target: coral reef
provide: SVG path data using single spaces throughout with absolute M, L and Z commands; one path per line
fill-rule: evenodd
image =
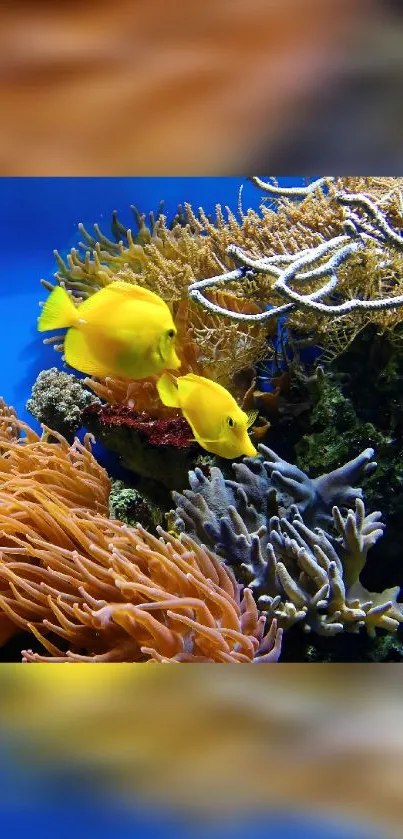
M 180 539 L 159 529 L 159 539 L 141 527 L 133 528 L 105 516 L 110 487 L 108 478 L 90 453 L 89 439 L 83 447 L 76 440 L 72 447 L 59 435 L 56 443 L 49 442 L 47 431 L 41 439 L 16 418 L 14 413 L 3 404 L 0 427 L 1 462 L 0 521 L 1 544 L 0 581 L 1 640 L 3 644 L 17 628 L 29 630 L 47 651 L 49 656 L 27 650 L 23 657 L 28 661 L 188 661 L 267 662 L 277 660 L 280 653 L 281 633 L 274 619 L 266 633 L 266 618 L 259 613 L 250 591 L 243 592 L 231 573 L 211 551 L 185 536 Z
M 143 381 L 85 378 L 82 384 L 69 375 L 46 371 L 36 385 L 30 409 L 54 429 L 44 443 L 65 446 L 57 431 L 70 435 L 83 424 L 135 474 L 136 488 L 115 484 L 108 513 L 78 504 L 67 513 L 62 495 L 55 498 L 24 477 L 32 520 L 26 533 L 7 529 L 0 569 L 1 613 L 7 622 L 30 630 L 47 652 L 46 660 L 137 661 L 264 661 L 278 658 L 282 632 L 331 642 L 347 633 L 375 641 L 367 656 L 400 656 L 398 634 L 403 612 L 382 531 L 395 523 L 395 561 L 400 550 L 399 524 L 403 467 L 401 446 L 402 408 L 400 397 L 403 302 L 403 178 L 324 177 L 302 188 L 287 189 L 256 177 L 252 179 L 263 194 L 259 211 L 244 211 L 240 192 L 237 214 L 217 206 L 214 219 L 186 204 L 170 225 L 160 210 L 149 222 L 134 208 L 137 232 L 131 233 L 113 213 L 110 239 L 95 225 L 93 235 L 80 225 L 83 240 L 65 261 L 57 254 L 59 269 L 55 277 L 78 302 L 118 278 L 150 288 L 168 303 L 176 323 L 181 372 L 206 376 L 227 387 L 246 411 L 258 411 L 264 422 L 254 430 L 255 441 L 263 440 L 271 422 L 270 449 L 260 444 L 258 457 L 221 467 L 201 454 L 184 419 L 159 401 L 155 376 Z M 323 654 L 322 641 L 312 641 L 302 654 L 311 660 Z M 171 490 L 177 508 L 168 515 L 169 533 L 160 528 Z M 40 519 L 43 513 L 53 537 L 51 549 Z M 25 660 L 42 660 L 42 653 L 27 650 Z M 366 512 L 360 482 L 366 483 Z M 159 538 L 147 531 L 157 526 Z
M 191 490 L 173 494 L 176 505 L 175 527 L 190 534 L 216 551 L 254 593 L 259 607 L 271 618 L 275 616 L 283 627 L 288 628 L 298 621 L 308 631 L 331 635 L 345 630 L 356 632 L 364 625 L 370 635 L 378 627 L 394 632 L 403 618 L 403 610 L 397 602 L 399 586 L 378 594 L 366 591 L 359 580 L 369 549 L 381 535 L 384 526 L 377 511 L 366 516 L 360 488 L 353 488 L 351 484 L 374 471 L 373 450 L 369 448 L 353 460 L 330 473 L 312 479 L 296 467 L 286 462 L 265 446 L 259 445 L 259 458 L 245 458 L 242 464 L 233 464 L 235 480 L 225 479 L 218 468 L 212 468 L 210 478 L 198 470 L 190 475 Z
M 76 376 L 68 374 L 54 367 L 40 372 L 33 386 L 31 398 L 27 401 L 26 409 L 40 422 L 57 431 L 68 439 L 72 439 L 82 424 L 82 410 L 91 405 L 100 404 L 100 400 L 90 392 Z
M 67 510 L 86 508 L 89 512 L 107 514 L 110 484 L 108 476 L 91 455 L 90 444 L 90 434 L 86 436 L 83 446 L 77 439 L 71 447 L 67 441 L 55 432 L 45 428 L 41 437 L 27 425 L 18 419 L 13 409 L 0 400 L 0 472 L 1 548 L 19 534 L 28 539 L 35 536 L 35 531 L 29 524 L 32 510 L 34 523 L 41 508 L 41 497 L 45 492 L 50 499 L 59 498 Z M 0 617 L 0 642 L 5 643 L 15 632 L 15 625 L 2 610 Z M 51 545 L 57 536 L 57 525 L 43 513 L 43 533 Z M 2 584 L 0 590 L 4 593 Z
M 8 406 L 0 398 L 0 484 L 4 505 L 15 496 L 14 503 L 24 509 L 25 492 L 47 491 L 71 509 L 82 508 L 101 514 L 107 514 L 110 488 L 110 481 L 106 472 L 97 462 L 91 452 L 91 435 L 87 434 L 82 445 L 77 438 L 71 446 L 59 433 L 44 427 L 41 436 L 18 418 L 14 410 Z
M 329 308 L 337 281 L 337 290 L 349 303 L 363 294 L 376 302 L 389 293 L 398 299 L 402 254 L 392 223 L 397 227 L 402 221 L 399 178 L 353 178 L 323 179 L 298 192 L 280 189 L 254 178 L 267 195 L 262 199 L 276 203 L 276 208 L 262 204 L 259 212 L 244 211 L 240 197 L 238 218 L 227 208 L 216 207 L 215 220 L 209 219 L 201 208 L 197 217 L 189 205 L 169 224 L 161 212 L 150 216 L 150 228 L 145 223 L 145 217 L 133 208 L 138 233 L 132 233 L 113 215 L 111 240 L 95 226 L 93 235 L 80 225 L 83 240 L 65 262 L 57 255 L 59 270 L 55 276 L 77 298 L 84 298 L 117 277 L 144 285 L 160 294 L 171 307 L 178 331 L 177 344 L 183 373 L 192 372 L 212 378 L 235 392 L 234 381 L 238 376 L 237 400 L 242 404 L 247 395 L 239 386 L 239 373 L 272 351 L 267 345 L 267 333 L 273 332 L 271 316 L 289 312 L 290 342 L 319 344 L 326 357 L 339 353 L 369 320 L 388 330 L 401 319 L 399 312 L 377 308 L 369 312 L 355 309 L 340 318 L 323 313 L 321 307 Z M 162 409 L 156 393 L 155 379 L 134 383 L 111 379 L 104 381 L 89 378 L 83 383 L 106 402 L 147 411 L 152 416 L 171 416 L 169 409 Z M 304 271 L 304 300 L 283 303 L 284 295 L 298 294 L 291 287 L 291 279 L 298 279 L 299 265 Z M 328 275 L 331 280 L 318 289 L 318 277 Z M 331 259 L 320 267 L 316 263 L 322 253 Z M 228 283 L 225 289 L 219 286 L 223 279 Z M 369 191 L 372 198 L 362 194 L 363 189 Z M 208 307 L 200 311 L 200 301 Z M 224 311 L 232 317 L 219 317 Z M 340 252 L 330 253 L 337 245 Z
M 401 560 L 401 519 L 403 512 L 403 445 L 402 441 L 403 423 L 403 399 L 401 385 L 403 373 L 403 347 L 400 328 L 379 333 L 374 326 L 370 325 L 359 333 L 347 350 L 331 362 L 324 371 L 310 378 L 307 385 L 310 404 L 308 410 L 293 428 L 294 448 L 292 456 L 300 467 L 314 476 L 324 469 L 332 470 L 354 453 L 364 439 L 376 449 L 378 467 L 366 484 L 366 497 L 370 508 L 381 510 L 387 527 L 387 539 L 384 544 L 375 547 L 365 570 L 367 585 L 376 586 L 382 553 L 382 566 L 385 570 L 384 584 L 389 585 L 394 581 L 403 586 L 403 572 Z
M 325 360 L 340 354 L 366 324 L 373 323 L 386 332 L 402 321 L 398 305 L 403 256 L 398 229 L 403 224 L 400 178 L 323 178 L 303 190 L 280 189 L 257 178 L 253 179 L 264 192 L 260 211 L 244 210 L 239 199 L 239 218 L 218 206 L 213 221 L 200 209 L 197 216 L 188 204 L 170 226 L 162 213 L 151 214 L 150 229 L 145 224 L 144 216 L 134 209 L 138 232 L 133 233 L 121 224 L 114 213 L 111 240 L 95 224 L 93 236 L 81 225 L 83 240 L 65 261 L 57 254 L 59 269 L 55 276 L 75 297 L 84 298 L 118 277 L 141 284 L 160 294 L 172 309 L 178 332 L 178 348 L 183 373 L 192 372 L 214 379 L 232 391 L 234 376 L 267 355 L 266 335 L 279 315 L 288 312 L 289 340 L 294 345 L 308 344 L 320 346 Z M 112 404 L 130 404 L 153 415 L 158 408 L 153 380 L 132 388 L 130 383 L 87 379 L 85 385 Z M 303 277 L 303 295 L 292 286 Z M 321 276 L 327 277 L 324 287 L 317 284 Z M 331 255 L 327 262 L 318 265 L 319 259 Z M 48 281 L 42 281 L 47 289 L 54 287 Z M 391 298 L 392 308 L 384 302 Z
M 143 496 L 136 487 L 127 486 L 122 480 L 113 480 L 109 500 L 109 518 L 116 519 L 134 528 L 139 522 L 144 528 L 154 530 L 156 526 L 163 524 L 164 517 L 161 508 L 150 499 Z
M 278 201 L 277 212 L 273 213 L 272 232 L 275 236 L 282 221 L 283 227 L 281 241 L 267 238 L 264 247 L 258 234 L 248 249 L 239 244 L 234 230 L 232 243 L 227 240 L 227 256 L 232 257 L 239 268 L 227 267 L 225 273 L 194 281 L 189 287 L 190 297 L 213 315 L 224 314 L 226 320 L 237 320 L 245 324 L 262 323 L 287 315 L 289 328 L 298 340 L 321 347 L 325 358 L 337 356 L 353 339 L 366 324 L 371 323 L 386 331 L 401 323 L 403 250 L 403 238 L 399 231 L 403 224 L 401 189 L 403 181 L 398 178 L 323 178 L 306 188 L 286 190 L 254 178 L 257 185 L 267 193 L 269 200 Z M 267 310 L 255 315 L 236 314 L 206 298 L 206 292 L 222 284 L 243 284 L 245 297 L 253 299 Z
M 331 470 L 343 463 L 360 444 L 363 439 L 372 447 L 376 449 L 378 458 L 392 442 L 392 438 L 376 428 L 372 423 L 358 418 L 351 400 L 344 395 L 340 386 L 336 379 L 319 367 L 311 381 L 310 391 L 313 404 L 309 419 L 310 433 L 303 436 L 296 446 L 297 464 L 312 476 L 325 469 Z
M 183 417 L 176 415 L 166 418 L 152 418 L 145 411 L 140 412 L 124 406 L 96 405 L 84 409 L 82 416 L 82 422 L 106 448 L 117 453 L 123 466 L 133 472 L 143 480 L 143 487 L 150 498 L 159 499 L 164 505 L 164 499 L 161 495 L 161 488 L 169 489 L 180 488 L 186 484 L 188 471 L 198 460 L 202 452 L 201 448 L 194 442 L 191 428 Z M 148 489 L 146 481 L 150 482 Z

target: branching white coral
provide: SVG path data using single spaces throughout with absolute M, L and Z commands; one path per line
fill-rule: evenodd
M 289 187 L 279 186 L 273 183 L 267 182 L 256 176 L 252 176 L 250 180 L 263 191 L 274 198 L 281 198 L 285 197 L 290 198 L 304 198 L 315 192 L 320 188 L 324 187 L 334 179 L 331 177 L 322 177 L 304 187 Z
M 253 321 L 261 323 L 287 314 L 296 309 L 306 309 L 322 315 L 339 316 L 347 315 L 356 310 L 364 312 L 395 309 L 403 307 L 403 295 L 373 299 L 355 298 L 335 303 L 322 301 L 338 289 L 339 281 L 337 272 L 341 264 L 357 251 L 365 251 L 366 243 L 376 243 L 399 249 L 403 249 L 403 236 L 391 226 L 384 214 L 371 198 L 364 194 L 339 191 L 335 196 L 335 201 L 347 208 L 344 224 L 344 235 L 336 236 L 316 247 L 305 249 L 295 254 L 277 254 L 257 259 L 245 253 L 238 246 L 230 245 L 226 251 L 240 264 L 239 268 L 221 275 L 192 283 L 189 287 L 189 294 L 192 299 L 213 313 L 222 315 L 241 321 Z M 282 305 L 274 306 L 262 313 L 254 314 L 233 313 L 206 299 L 201 291 L 216 285 L 253 278 L 256 274 L 262 274 L 275 279 L 272 289 L 287 301 Z M 323 178 L 304 188 L 280 188 L 256 178 L 252 181 L 266 192 L 279 197 L 306 198 L 330 179 Z M 325 284 L 313 292 L 305 294 L 290 285 L 293 281 L 297 286 L 323 277 L 329 278 Z M 324 263 L 319 261 L 335 250 L 335 254 Z M 363 216 L 354 211 L 354 207 L 362 211 Z

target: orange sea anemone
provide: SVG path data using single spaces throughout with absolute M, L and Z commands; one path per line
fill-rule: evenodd
M 50 657 L 29 651 L 23 653 L 25 661 L 161 661 L 190 662 L 194 661 L 243 663 L 278 660 L 282 635 L 274 621 L 265 636 L 265 619 L 260 617 L 251 593 L 246 591 L 242 594 L 232 575 L 213 553 L 184 535 L 179 539 L 161 530 L 159 539 L 140 527 L 135 529 L 84 510 L 71 511 L 61 502 L 54 503 L 47 494 L 38 492 L 35 501 L 29 501 L 29 513 L 36 513 L 36 535 L 32 526 L 22 532 L 8 512 L 0 516 L 3 543 L 0 570 L 1 589 L 0 608 L 12 623 L 32 632 L 48 652 Z M 60 648 L 54 644 L 55 635 L 66 641 Z M 49 529 L 50 521 L 53 526 L 53 541 Z
M 91 453 L 89 437 L 83 446 L 76 440 L 71 447 L 64 438 L 46 429 L 41 437 L 16 417 L 15 412 L 2 402 L 0 408 L 0 640 L 3 645 L 18 629 L 28 630 L 48 652 L 48 656 L 29 650 L 23 653 L 25 661 L 157 661 L 256 662 L 278 660 L 282 635 L 274 620 L 266 634 L 266 619 L 260 616 L 250 591 L 242 593 L 232 574 L 213 553 L 183 534 L 180 539 L 159 529 L 159 539 L 141 527 L 132 528 L 106 517 L 110 481 Z

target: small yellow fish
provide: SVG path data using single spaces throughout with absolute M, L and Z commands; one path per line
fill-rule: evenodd
M 247 430 L 256 417 L 249 417 L 238 405 L 233 397 L 225 388 L 209 379 L 191 373 L 177 378 L 168 373 L 164 373 L 157 382 L 157 389 L 162 402 L 167 406 L 180 408 L 184 416 L 191 427 L 196 441 L 205 449 L 224 458 L 236 458 L 242 455 L 255 456 L 257 452 L 248 435 Z
M 181 363 L 175 351 L 176 329 L 168 306 L 158 295 L 140 286 L 116 280 L 76 307 L 65 289 L 59 286 L 54 289 L 45 304 L 38 320 L 38 330 L 43 331 L 68 327 L 64 347 L 65 359 L 70 366 L 82 372 L 99 377 L 114 376 L 129 379 L 142 379 L 166 369 L 178 369 Z

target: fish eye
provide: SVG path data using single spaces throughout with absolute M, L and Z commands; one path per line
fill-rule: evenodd
M 175 333 L 176 334 L 174 329 L 169 329 L 167 333 L 168 337 L 171 338 L 175 337 Z
M 228 417 L 227 419 L 227 423 L 230 428 L 233 428 L 235 426 L 235 422 L 232 417 Z

